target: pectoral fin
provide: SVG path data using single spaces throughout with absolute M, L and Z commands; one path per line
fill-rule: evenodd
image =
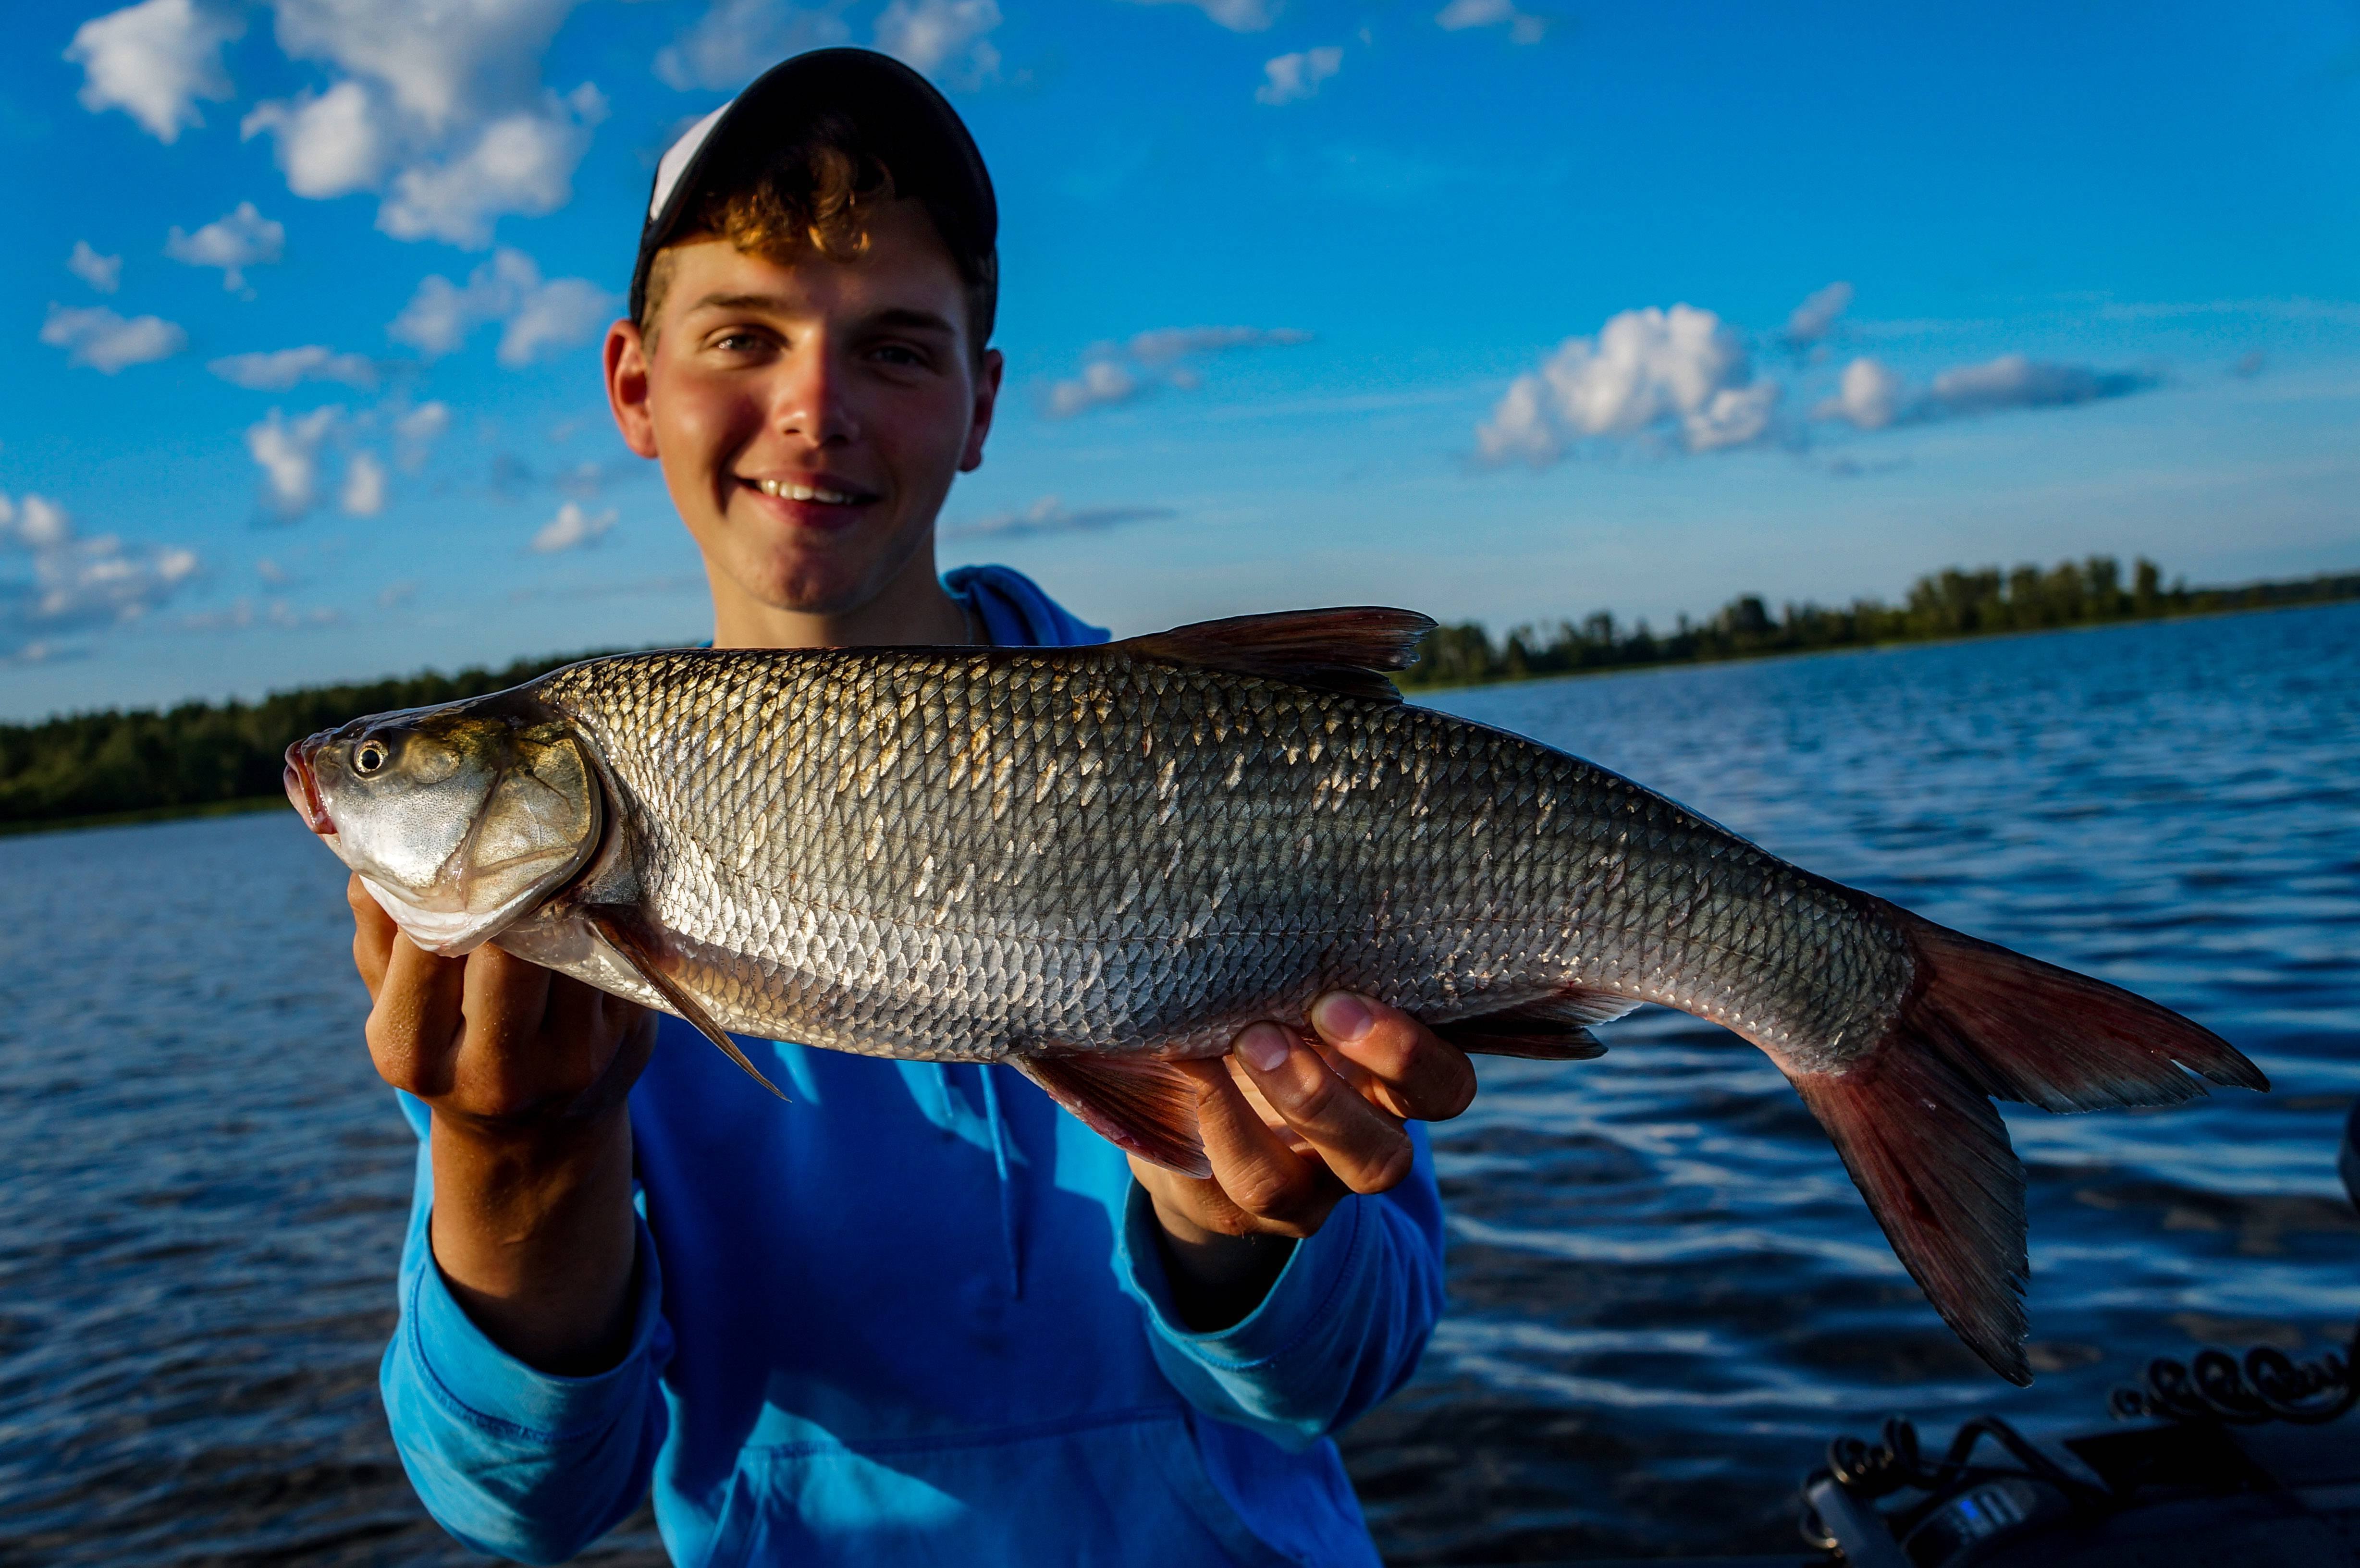
M 1435 1026 L 1435 1033 L 1467 1052 L 1544 1060 L 1587 1060 L 1604 1054 L 1606 1048 L 1585 1026 L 1622 1016 L 1637 1005 L 1617 995 L 1578 990 L 1496 1012 Z
M 1192 1178 L 1206 1179 L 1212 1173 L 1196 1126 L 1196 1088 L 1191 1080 L 1167 1063 L 1153 1059 L 1076 1055 L 1015 1057 L 1009 1062 L 1095 1132 L 1129 1152 Z
M 766 1078 L 745 1055 L 733 1039 L 712 1019 L 701 1005 L 661 969 L 653 950 L 624 923 L 610 914 L 588 911 L 585 917 L 624 964 L 635 973 L 641 981 L 662 996 L 670 1008 L 695 1028 L 759 1083 L 783 1101 L 788 1097 Z

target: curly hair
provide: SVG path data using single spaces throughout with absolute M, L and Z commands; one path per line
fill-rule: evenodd
M 892 172 L 879 157 L 862 146 L 849 123 L 832 116 L 821 119 L 802 140 L 776 150 L 759 164 L 717 171 L 695 203 L 681 213 L 672 237 L 649 266 L 639 327 L 651 352 L 674 268 L 673 246 L 696 241 L 725 238 L 740 251 L 782 264 L 814 254 L 839 263 L 858 260 L 869 249 L 869 215 L 899 196 Z M 972 357 L 979 362 L 993 328 L 997 296 L 996 256 L 956 256 L 951 257 L 961 275 Z

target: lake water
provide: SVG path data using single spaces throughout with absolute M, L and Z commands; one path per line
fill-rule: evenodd
M 2214 1027 L 2265 1066 L 2278 1088 L 2163 1113 L 2008 1116 L 2030 1177 L 2034 1388 L 2011 1389 L 1956 1345 L 1894 1261 L 1822 1137 L 1767 1062 L 1731 1036 L 1657 1010 L 1607 1027 L 1608 1057 L 1568 1066 L 1486 1060 L 1474 1110 L 1434 1130 L 1451 1221 L 1451 1307 L 1415 1384 L 1347 1435 L 1347 1453 L 1388 1559 L 1407 1564 L 1784 1549 L 1795 1541 L 1788 1496 L 1828 1437 L 1902 1410 L 1937 1426 L 1989 1409 L 2038 1432 L 2101 1421 L 2105 1392 L 2157 1354 L 2265 1339 L 2317 1355 L 2360 1314 L 2360 1224 L 2341 1198 L 2333 1161 L 2340 1117 L 2360 1081 L 2360 605 L 1447 693 L 1437 704 L 1545 738 L 1659 788 L 1787 857 L 1965 929 L 2136 988 Z M 415 1147 L 364 1056 L 339 870 L 290 813 L 0 840 L 0 1563 L 469 1563 L 418 1510 L 390 1450 L 374 1388 Z M 595 1554 L 605 1563 L 659 1562 L 643 1516 Z

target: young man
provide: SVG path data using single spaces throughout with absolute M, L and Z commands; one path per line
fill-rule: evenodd
M 355 959 L 373 997 L 367 1042 L 424 1143 L 383 1388 L 401 1458 L 432 1512 L 471 1546 L 535 1563 L 571 1556 L 629 1513 L 652 1484 L 665 1544 L 681 1563 L 1375 1563 L 1330 1434 L 1409 1376 L 1440 1306 L 1440 1212 L 1418 1119 L 1456 1115 L 1473 1093 L 1466 1058 L 1400 1013 L 1338 993 L 1314 1008 L 1315 1041 L 1271 1023 L 1244 1030 L 1230 1060 L 1194 1065 L 1211 1181 L 1127 1160 L 1008 1068 L 886 1062 L 751 1040 L 743 1048 L 796 1102 L 782 1107 L 683 1026 L 485 947 L 462 961 L 431 957 L 400 936 L 355 882 Z M 632 316 L 611 329 L 605 361 L 613 413 L 632 450 L 654 460 L 705 561 L 721 648 L 1103 641 L 1006 568 L 934 574 L 934 521 L 955 475 L 980 463 L 1003 366 L 988 343 L 996 294 L 995 203 L 978 153 L 946 102 L 907 68 L 863 50 L 827 50 L 787 61 L 685 136 L 661 161 L 633 283 Z

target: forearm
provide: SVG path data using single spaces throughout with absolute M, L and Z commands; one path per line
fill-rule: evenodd
M 632 1198 L 631 1137 L 627 1109 L 620 1104 L 581 1122 L 520 1131 L 470 1126 L 454 1116 L 436 1115 L 430 1142 L 435 1194 L 431 1233 L 433 1258 L 454 1300 L 492 1343 L 534 1368 L 567 1376 L 590 1376 L 616 1364 L 629 1331 L 637 1229 Z
M 1175 1312 L 1188 1331 L 1202 1334 L 1224 1330 L 1245 1319 L 1262 1303 L 1298 1245 L 1293 1237 L 1274 1235 L 1233 1236 L 1209 1230 L 1164 1195 L 1149 1192 L 1159 1230 L 1156 1241 Z

